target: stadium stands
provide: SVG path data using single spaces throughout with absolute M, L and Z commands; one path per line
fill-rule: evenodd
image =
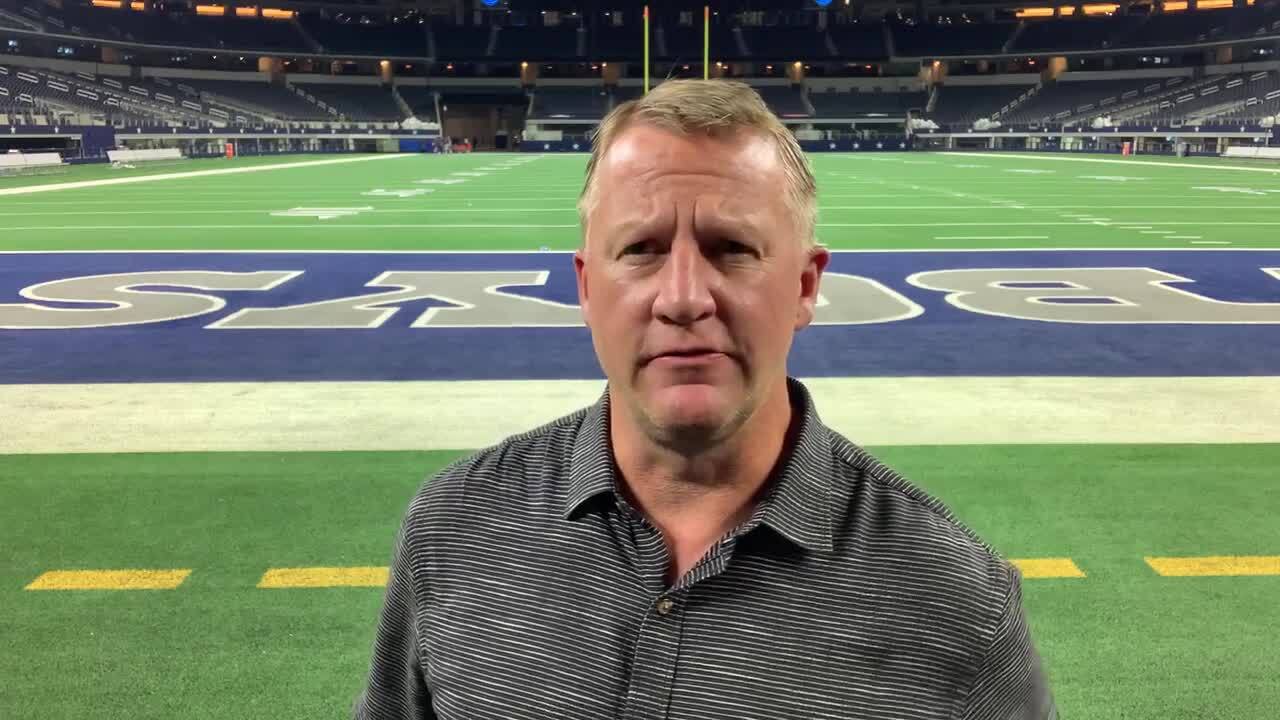
M 103 8 L 66 2 L 58 9 L 43 4 L 38 7 L 52 30 L 65 30 L 78 35 L 162 45 L 225 49 L 305 52 L 310 50 L 295 26 L 289 20 L 268 20 L 226 16 L 204 16 L 189 12 L 140 12 L 124 9 Z
M 1209 78 L 1205 83 L 1122 116 L 1123 120 L 1170 125 L 1219 121 L 1223 122 L 1254 121 L 1275 114 L 1280 103 L 1280 72 L 1257 72 Z
M 938 87 L 934 110 L 928 115 L 941 125 L 969 125 L 982 118 L 991 118 L 1030 89 L 1030 85 L 989 85 L 971 86 L 958 85 Z
M 1047 20 L 1028 21 L 1014 40 L 1011 49 L 1017 52 L 1083 50 L 1098 50 L 1112 47 L 1115 39 L 1142 22 L 1144 18 L 1132 16 L 1128 17 L 1075 17 Z
M 340 22 L 305 13 L 299 20 L 301 26 L 326 52 L 375 55 L 427 56 L 429 44 L 428 36 L 429 26 L 415 22 L 370 25 Z
M 134 99 L 97 92 L 81 87 L 75 80 L 41 70 L 18 67 L 0 66 L 0 109 L 9 114 L 39 114 L 57 123 L 91 122 L 119 126 L 133 126 L 178 121 L 180 114 L 177 110 L 165 111 L 139 98 Z
M 784 62 L 804 58 L 818 59 L 835 55 L 834 48 L 828 44 L 826 34 L 813 27 L 782 27 L 769 27 L 743 28 L 742 32 L 749 55 L 759 61 Z
M 630 100 L 639 98 L 642 94 L 642 89 L 637 86 L 617 86 L 612 93 L 614 106 Z
M 643 48 L 642 36 L 634 31 L 634 27 L 622 26 L 602 25 L 587 35 L 587 57 L 592 60 L 603 61 L 623 61 L 642 56 Z
M 581 33 L 575 27 L 533 27 L 507 26 L 499 29 L 496 46 L 493 55 L 496 59 L 515 61 L 575 61 L 583 58 L 585 49 L 585 33 Z
M 924 92 L 892 92 L 851 90 L 847 91 L 829 91 L 822 92 L 809 92 L 808 99 L 820 118 L 854 118 L 864 116 L 903 116 L 909 111 L 920 111 L 924 109 L 928 99 Z
M 623 60 L 639 54 L 637 26 L 591 25 L 455 25 L 439 16 L 369 12 L 328 15 L 304 10 L 294 20 L 200 15 L 181 5 L 154 12 L 98 7 L 74 0 L 53 4 L 0 0 L 0 24 L 114 40 L 183 47 L 291 53 L 324 52 L 384 57 L 429 57 L 450 62 L 491 58 L 519 61 Z M 964 22 L 935 17 L 931 22 L 884 21 L 836 16 L 823 31 L 809 21 L 801 25 L 781 24 L 735 27 L 727 16 L 713 21 L 711 44 L 716 59 L 782 61 L 838 58 L 849 62 L 889 60 L 891 55 L 903 58 L 992 54 L 1002 52 L 1050 52 L 1167 46 L 1202 41 L 1252 37 L 1265 32 L 1280 32 L 1280 4 L 1261 0 L 1255 4 L 1232 8 L 1146 14 L 1077 16 L 1011 21 Z M 684 24 L 672 16 L 658 16 L 654 26 L 654 58 L 692 62 L 701 57 L 701 23 Z
M 655 44 L 654 57 L 677 62 L 700 62 L 703 54 L 703 29 L 700 25 L 682 25 L 675 23 L 669 23 L 659 29 L 662 41 Z M 749 52 L 732 29 L 722 24 L 713 22 L 710 31 L 710 47 L 714 49 L 715 58 L 725 60 L 738 60 L 751 57 Z
M 334 119 L 334 114 L 328 112 L 286 87 L 263 82 L 263 78 L 259 76 L 253 81 L 191 79 L 184 81 L 199 92 L 202 98 L 206 98 L 236 109 L 248 111 L 263 117 L 285 120 L 302 120 L 317 121 Z
M 850 61 L 874 61 L 886 59 L 889 54 L 887 39 L 887 26 L 879 22 L 861 22 L 835 25 L 828 28 L 828 33 L 835 47 L 838 57 Z
M 1127 46 L 1150 46 L 1171 45 L 1204 41 L 1225 36 L 1228 23 L 1234 16 L 1234 11 L 1228 10 L 1204 10 L 1192 13 L 1185 12 L 1157 14 L 1149 16 L 1142 22 L 1135 25 L 1129 33 L 1117 38 L 1118 43 Z
M 905 56 L 924 56 L 957 55 L 981 53 L 999 53 L 1012 34 L 1016 26 L 1010 23 L 974 23 L 927 24 L 909 25 L 897 23 L 891 26 L 897 55 Z
M 391 90 L 381 86 L 348 84 L 304 83 L 293 84 L 298 89 L 324 104 L 336 110 L 341 116 L 353 121 L 362 122 L 393 122 L 403 120 L 405 114 L 397 104 Z
M 1137 79 L 1071 80 L 1069 73 L 1064 79 L 1046 84 L 1028 99 L 999 118 L 1006 124 L 1042 125 L 1067 123 L 1079 116 L 1115 112 L 1137 103 L 1150 101 L 1187 86 L 1190 81 L 1184 77 L 1175 77 L 1162 80 Z
M 609 97 L 602 87 L 552 87 L 539 88 L 534 91 L 530 119 L 583 119 L 600 120 L 608 110 Z
M 437 93 L 436 89 L 424 86 L 414 85 L 402 85 L 397 87 L 397 91 L 408 106 L 415 117 L 426 122 L 435 122 L 437 118 L 436 100 Z
M 400 125 L 411 116 L 433 124 L 447 117 L 456 134 L 512 133 L 524 119 L 544 143 L 580 136 L 616 105 L 639 94 L 641 39 L 638 12 L 527 11 L 517 7 L 435 14 L 378 1 L 344 8 L 315 5 L 283 20 L 154 5 L 145 11 L 93 6 L 86 0 L 0 0 L 0 28 L 10 27 L 11 68 L 0 68 L 0 124 L 103 124 L 123 128 L 271 129 L 420 128 Z M 905 10 L 880 17 L 874 9 L 789 12 L 720 6 L 710 28 L 711 60 L 724 65 L 726 75 L 754 83 L 767 104 L 807 141 L 845 139 L 862 133 L 909 132 L 902 122 L 908 113 L 969 135 L 980 119 L 999 120 L 1007 131 L 1140 123 L 1167 127 L 1219 123 L 1268 127 L 1280 110 L 1280 69 L 1273 47 L 1255 41 L 1261 35 L 1280 35 L 1280 0 L 1260 0 L 1240 7 L 1163 12 L 1142 7 L 1100 16 L 1097 9 L 1059 7 L 1060 17 L 1011 20 L 1013 4 L 967 15 L 932 4 L 924 16 Z M 661 6 L 652 18 L 653 78 L 697 76 L 703 53 L 701 13 Z M 100 51 L 93 42 L 36 40 L 35 30 L 109 40 Z M 1066 72 L 1048 58 L 1067 53 Z M 58 61 L 44 66 L 30 54 L 43 54 Z M 625 62 L 619 74 L 598 65 Z M 1132 50 L 1196 44 L 1179 50 Z M 222 50 L 247 50 L 217 59 Z
M 803 94 L 799 88 L 791 86 L 762 86 L 756 88 L 766 103 L 780 118 L 808 118 L 814 115 L 813 109 L 807 102 Z
M 462 61 L 487 59 L 490 55 L 489 46 L 496 41 L 497 28 L 464 26 L 436 25 L 430 29 L 434 39 L 435 59 L 442 61 Z

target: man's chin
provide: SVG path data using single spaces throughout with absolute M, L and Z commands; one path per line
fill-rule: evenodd
M 683 384 L 663 388 L 655 392 L 648 403 L 650 419 L 664 434 L 683 441 L 692 441 L 698 438 L 711 439 L 722 433 L 731 418 L 730 405 L 722 389 L 712 385 L 692 384 Z

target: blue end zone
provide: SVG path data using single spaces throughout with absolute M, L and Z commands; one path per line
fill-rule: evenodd
M 261 253 L 0 253 L 0 303 L 24 303 L 19 291 L 37 283 L 77 276 L 162 270 L 304 271 L 272 291 L 200 292 L 226 298 L 227 307 L 204 316 L 149 325 L 69 330 L 0 330 L 0 383 L 231 381 L 591 379 L 602 378 L 586 328 L 413 328 L 409 325 L 429 306 L 449 303 L 427 300 L 405 303 L 383 326 L 375 329 L 215 330 L 204 327 L 245 307 L 276 307 L 380 292 L 365 285 L 387 270 L 549 270 L 547 285 L 512 288 L 511 293 L 576 304 L 575 283 L 569 254 Z M 924 313 L 909 319 L 874 324 L 814 326 L 796 336 L 789 372 L 802 376 L 1082 375 L 1087 376 L 1280 375 L 1280 324 L 1078 324 L 1011 319 L 974 313 L 948 304 L 943 293 L 912 286 L 905 278 L 921 271 L 968 268 L 1149 267 L 1195 280 L 1177 287 L 1222 301 L 1280 304 L 1280 280 L 1259 270 L 1280 267 L 1280 251 L 1205 251 L 840 252 L 835 254 L 829 271 L 871 277 L 923 307 Z

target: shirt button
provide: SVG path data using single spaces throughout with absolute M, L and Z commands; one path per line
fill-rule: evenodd
M 670 598 L 664 597 L 657 601 L 656 609 L 659 614 L 665 616 L 669 614 L 674 607 L 674 603 Z

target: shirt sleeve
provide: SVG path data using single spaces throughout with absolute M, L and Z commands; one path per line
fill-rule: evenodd
M 366 688 L 354 704 L 353 717 L 357 720 L 436 720 L 425 679 L 423 658 L 417 628 L 418 605 L 413 577 L 413 549 L 409 542 L 411 512 L 406 517 L 399 532 L 382 610 L 379 619 Z
M 1022 604 L 1020 573 L 1013 565 L 1007 565 L 1006 574 L 1009 585 L 994 635 L 958 715 L 959 720 L 1057 720 L 1058 715 L 1052 693 L 1038 653 L 1031 638 Z

